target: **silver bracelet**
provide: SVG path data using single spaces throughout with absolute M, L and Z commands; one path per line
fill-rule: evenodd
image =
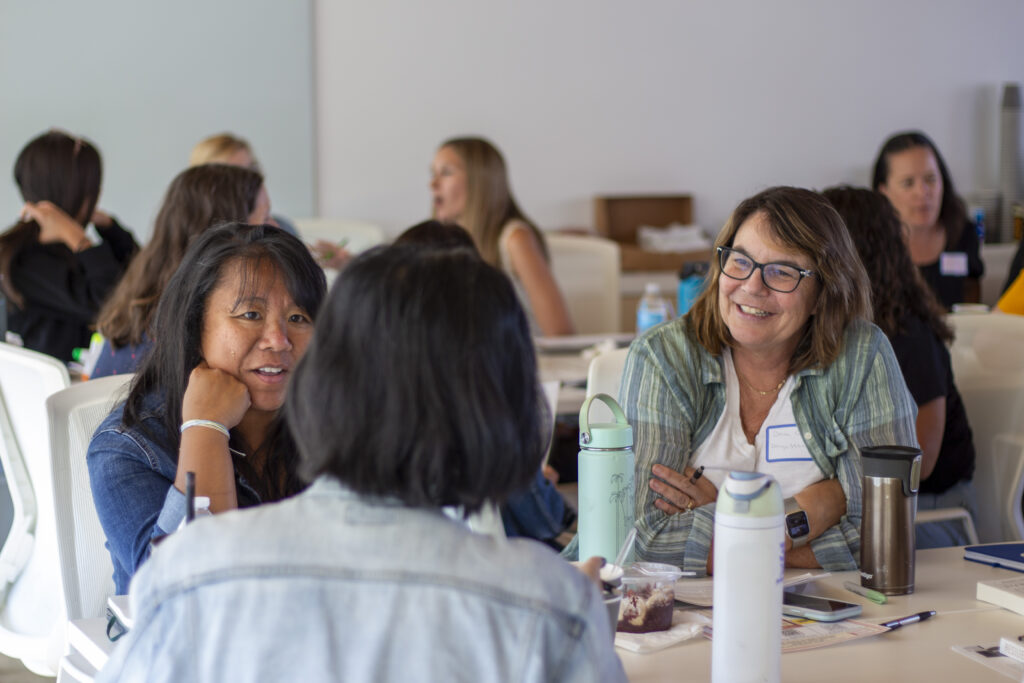
M 230 433 L 226 426 L 215 421 L 202 419 L 192 419 L 184 422 L 180 428 L 180 432 L 184 433 L 186 429 L 193 427 L 205 427 L 219 432 L 229 439 L 230 439 Z

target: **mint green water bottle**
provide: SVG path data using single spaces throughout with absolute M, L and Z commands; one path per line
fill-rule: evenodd
M 610 561 L 615 557 L 634 523 L 634 459 L 632 430 L 621 408 L 613 398 L 606 394 L 597 394 L 586 399 L 581 409 L 579 425 L 578 488 L 578 530 L 580 559 L 600 555 Z M 615 423 L 589 423 L 589 410 L 594 399 L 603 402 L 613 412 Z

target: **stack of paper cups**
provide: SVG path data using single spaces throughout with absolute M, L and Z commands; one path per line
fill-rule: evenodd
M 1021 96 L 1019 84 L 1013 83 L 1005 83 L 1003 89 L 1001 113 L 1000 183 L 1002 198 L 1001 218 L 998 227 L 990 222 L 989 228 L 993 233 L 997 232 L 998 240 L 994 234 L 992 241 L 1010 242 L 1014 239 L 1013 216 L 1014 205 L 1021 200 L 1020 174 L 1021 110 Z

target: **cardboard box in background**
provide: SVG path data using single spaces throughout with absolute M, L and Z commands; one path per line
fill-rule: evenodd
M 706 250 L 692 252 L 657 252 L 641 249 L 637 244 L 637 233 L 640 226 L 665 227 L 673 223 L 692 224 L 693 202 L 691 195 L 681 194 L 664 195 L 612 195 L 598 196 L 594 198 L 595 226 L 598 233 L 620 243 L 622 271 L 678 271 L 686 261 L 705 261 L 711 258 L 711 252 Z

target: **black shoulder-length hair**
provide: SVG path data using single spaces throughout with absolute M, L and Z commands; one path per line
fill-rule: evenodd
M 889 200 L 880 193 L 869 189 L 846 186 L 835 186 L 822 191 L 822 195 L 831 203 L 845 223 L 867 273 L 871 288 L 874 323 L 890 338 L 906 331 L 905 318 L 910 315 L 921 319 L 939 339 L 947 343 L 953 341 L 953 333 L 945 321 L 945 311 L 911 259 L 909 250 L 903 240 L 900 220 Z
M 309 480 L 328 473 L 358 493 L 396 497 L 411 507 L 459 505 L 469 514 L 488 500 L 499 502 L 526 485 L 537 470 L 546 445 L 535 358 L 528 323 L 508 278 L 467 249 L 424 249 L 411 245 L 395 245 L 372 250 L 352 261 L 340 275 L 317 322 L 314 337 L 292 380 L 284 409 L 301 454 L 300 475 Z
M 123 414 L 123 426 L 145 428 L 144 400 L 153 393 L 163 397 L 165 406 L 160 416 L 164 434 L 147 434 L 176 456 L 180 446 L 179 428 L 182 420 L 182 402 L 190 373 L 202 360 L 201 342 L 204 316 L 210 296 L 230 264 L 240 264 L 243 275 L 242 297 L 260 286 L 258 273 L 264 264 L 272 264 L 295 302 L 314 320 L 325 295 L 325 276 L 304 244 L 297 238 L 274 226 L 231 223 L 206 230 L 189 248 L 161 296 L 152 325 L 153 345 L 132 383 Z M 232 449 L 252 454 L 254 448 L 269 449 L 266 461 L 267 473 L 262 477 L 257 477 L 244 458 L 234 456 L 235 467 L 259 493 L 262 500 L 275 500 L 295 492 L 302 487 L 297 477 L 293 442 L 282 415 L 275 424 L 266 444 L 245 444 L 234 431 L 231 436 Z

